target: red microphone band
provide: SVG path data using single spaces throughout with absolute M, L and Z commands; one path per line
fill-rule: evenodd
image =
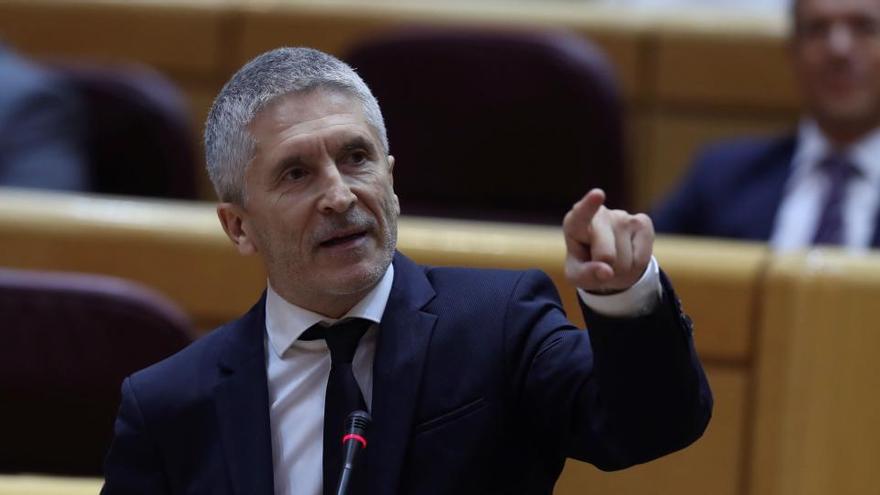
M 353 439 L 356 440 L 362 444 L 362 448 L 366 448 L 367 444 L 367 443 L 366 439 L 362 436 L 357 434 L 346 434 L 342 439 L 342 443 L 344 444 L 349 440 Z

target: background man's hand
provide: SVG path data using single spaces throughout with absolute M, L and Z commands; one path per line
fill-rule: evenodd
M 605 194 L 601 189 L 592 189 L 564 217 L 563 228 L 567 250 L 565 274 L 570 283 L 589 292 L 605 293 L 626 290 L 638 281 L 650 262 L 655 234 L 652 222 L 646 214 L 633 215 L 623 210 L 609 210 L 604 206 Z

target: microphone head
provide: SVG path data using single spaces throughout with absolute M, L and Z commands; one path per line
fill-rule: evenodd
M 357 410 L 348 415 L 346 422 L 346 426 L 345 430 L 347 434 L 354 434 L 364 436 L 371 422 L 371 417 L 368 412 L 361 410 Z

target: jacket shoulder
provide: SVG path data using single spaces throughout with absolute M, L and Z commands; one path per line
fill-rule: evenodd
M 699 168 L 711 167 L 717 172 L 719 168 L 733 167 L 738 168 L 747 168 L 756 163 L 764 163 L 769 160 L 786 162 L 790 160 L 794 152 L 797 140 L 793 134 L 779 136 L 743 137 L 722 140 L 711 143 L 702 148 L 696 155 L 694 162 L 694 167 Z
M 244 355 L 262 350 L 263 320 L 264 305 L 262 298 L 248 313 L 211 331 L 175 354 L 131 375 L 128 380 L 130 385 L 130 393 L 134 394 L 138 403 L 143 407 L 173 408 L 174 405 L 183 405 L 205 398 L 210 394 L 220 375 L 220 365 L 231 355 Z

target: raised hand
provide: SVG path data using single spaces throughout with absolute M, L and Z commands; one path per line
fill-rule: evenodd
M 640 279 L 651 259 L 654 237 L 653 223 L 646 214 L 631 214 L 623 210 L 610 210 L 604 206 L 605 194 L 601 189 L 593 189 L 574 205 L 564 218 L 563 229 L 567 250 L 565 274 L 570 283 L 589 292 L 600 293 L 612 293 L 626 290 Z

